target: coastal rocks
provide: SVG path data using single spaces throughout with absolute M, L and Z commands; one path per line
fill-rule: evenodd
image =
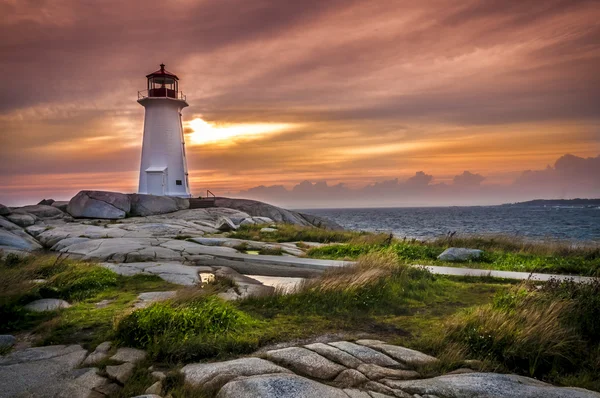
M 220 231 L 223 232 L 233 231 L 237 229 L 237 227 L 229 217 L 222 216 L 221 215 L 215 224 L 215 228 Z
M 139 274 L 146 274 L 155 275 L 171 283 L 187 286 L 192 286 L 200 282 L 198 272 L 212 272 L 212 268 L 208 267 L 201 267 L 189 266 L 176 262 L 138 262 L 136 263 L 115 264 L 113 263 L 102 263 L 99 265 L 107 268 L 118 274 L 128 276 Z
M 215 200 L 215 206 L 239 210 L 253 216 L 267 217 L 276 222 L 280 222 L 304 226 L 318 226 L 330 229 L 342 229 L 339 225 L 328 220 L 284 209 L 265 203 L 253 200 L 217 197 Z
M 47 298 L 49 299 L 42 299 L 36 300 L 24 306 L 26 310 L 34 312 L 41 312 L 54 311 L 65 308 L 69 308 L 71 305 L 67 302 L 63 300 L 59 299 Z
M 13 212 L 7 215 L 6 214 L 6 219 L 15 224 L 21 227 L 27 227 L 35 224 L 37 218 L 33 215 L 26 213 L 21 213 Z
M 16 342 L 16 338 L 12 335 L 0 335 L 0 350 L 12 347 L 15 343 Z
M 134 308 L 137 309 L 145 308 L 154 303 L 171 299 L 176 296 L 177 292 L 175 291 L 165 291 L 161 292 L 148 292 L 139 294 L 137 298 L 139 300 L 134 304 Z
M 466 261 L 472 260 L 480 258 L 484 251 L 476 249 L 458 248 L 451 247 L 447 249 L 438 256 L 438 260 L 445 261 L 455 262 Z
M 131 204 L 130 216 L 142 216 L 142 217 L 161 214 L 170 213 L 180 210 L 187 209 L 189 208 L 189 200 L 181 198 L 175 197 L 160 196 L 139 194 L 130 194 L 129 196 Z
M 328 344 L 348 353 L 363 361 L 363 362 L 386 367 L 393 366 L 399 366 L 400 364 L 390 357 L 368 347 L 345 341 L 328 343 Z
M 65 213 L 59 209 L 55 207 L 48 205 L 39 204 L 37 205 L 31 205 L 18 208 L 15 212 L 24 212 L 28 214 L 33 215 L 40 219 L 59 219 L 64 217 Z
M 339 349 L 323 343 L 315 343 L 304 346 L 305 347 L 333 361 L 341 364 L 347 367 L 356 368 L 365 363 L 360 360 L 354 356 L 349 354 L 346 352 Z
M 382 383 L 394 389 L 400 389 L 411 394 L 432 395 L 448 398 L 473 398 L 477 397 L 500 398 L 600 398 L 600 393 L 577 388 L 556 387 L 524 376 L 489 373 L 472 373 L 441 376 L 429 379 L 405 381 L 382 380 Z
M 357 340 L 356 343 L 365 346 L 369 347 L 382 352 L 406 365 L 413 366 L 417 366 L 429 364 L 436 362 L 438 359 L 418 351 L 399 346 L 391 345 L 379 340 Z
M 76 369 L 88 353 L 80 345 L 63 346 L 53 346 L 37 347 L 14 351 L 7 355 L 0 357 L 0 397 L 21 397 L 25 396 L 56 397 L 83 397 L 88 396 L 93 388 L 107 381 L 103 378 L 97 375 L 95 369 Z
M 185 378 L 186 383 L 195 386 L 201 387 L 215 378 L 219 376 L 223 384 L 230 380 L 240 376 L 251 376 L 264 374 L 285 373 L 291 373 L 290 371 L 263 359 L 257 358 L 243 358 L 239 359 L 215 363 L 208 363 L 190 364 L 183 367 L 181 371 Z
M 414 379 L 420 377 L 420 373 L 410 370 L 406 370 L 392 369 L 373 364 L 363 364 L 358 367 L 357 370 L 372 380 L 377 380 L 385 378 L 403 380 Z
M 275 289 L 273 287 L 264 285 L 260 282 L 254 279 L 241 274 L 228 267 L 215 267 L 214 275 L 217 276 L 224 277 L 233 281 L 236 286 L 229 289 L 225 292 L 217 294 L 219 297 L 227 301 L 247 298 L 252 296 L 255 297 L 265 296 L 273 293 Z
M 264 398 L 296 398 L 300 397 L 307 398 L 349 398 L 342 390 L 329 386 L 295 375 L 264 375 L 262 376 L 255 376 L 232 381 L 226 384 L 218 393 L 217 398 L 261 397 Z
M 141 361 L 146 358 L 146 353 L 145 351 L 133 348 L 122 347 L 118 349 L 116 353 L 110 359 L 114 361 L 124 362 L 131 363 L 136 363 Z
M 25 233 L 17 235 L 13 232 L 4 229 L 0 229 L 0 249 L 12 249 L 30 251 L 37 250 L 43 247 L 32 238 Z
M 80 191 L 77 195 L 70 200 L 67 210 L 70 215 L 76 218 L 122 219 L 130 212 L 131 206 L 131 202 L 128 196 L 124 194 L 114 192 L 98 191 Z
M 108 352 L 112 344 L 111 342 L 103 342 L 96 347 L 95 351 L 89 354 L 83 362 L 82 365 L 89 366 L 101 361 L 108 357 Z
M 334 378 L 339 374 L 346 369 L 346 368 L 329 360 L 318 354 L 305 348 L 297 347 L 292 347 L 283 349 L 268 351 L 266 353 L 266 358 L 274 362 L 284 366 L 299 374 L 315 378 L 326 380 L 330 380 Z
M 5 216 L 11 213 L 11 210 L 7 207 L 1 204 L 0 205 L 0 216 Z
M 260 397 L 273 398 L 298 397 L 383 398 L 387 397 L 406 398 L 475 398 L 479 397 L 496 398 L 504 397 L 547 398 L 571 397 L 578 398 L 600 398 L 600 394 L 579 388 L 560 388 L 523 376 L 486 373 L 454 374 L 426 379 L 412 380 L 421 376 L 412 368 L 408 370 L 399 370 L 397 365 L 379 365 L 360 362 L 356 369 L 348 369 L 325 358 L 313 350 L 297 347 L 290 347 L 255 354 L 265 356 L 268 360 L 256 358 L 244 358 L 225 362 L 190 364 L 182 369 L 186 384 L 212 392 L 217 392 L 216 397 L 225 398 L 236 397 Z M 383 344 L 388 352 L 403 353 L 397 357 L 410 367 L 431 362 L 431 357 L 417 351 L 395 346 L 380 341 L 361 340 L 380 349 Z M 346 341 L 333 343 L 357 354 L 369 361 L 381 361 L 381 357 L 370 352 L 371 348 Z M 332 351 L 323 347 L 334 347 L 329 345 L 309 344 L 314 350 L 318 349 L 330 355 Z M 406 358 L 420 358 L 425 360 L 406 360 Z
M 118 381 L 121 383 L 125 383 L 131 376 L 135 367 L 136 366 L 132 363 L 127 362 L 120 365 L 110 366 L 106 366 L 106 372 L 109 377 Z

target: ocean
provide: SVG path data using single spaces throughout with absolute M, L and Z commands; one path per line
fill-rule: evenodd
M 600 242 L 600 207 L 568 206 L 514 206 L 435 207 L 387 208 L 325 209 L 308 209 L 303 212 L 328 218 L 348 229 L 391 233 L 400 238 L 428 239 L 441 236 L 454 231 L 458 234 L 499 234 L 525 237 L 535 239 L 556 239 L 574 241 L 593 241 Z

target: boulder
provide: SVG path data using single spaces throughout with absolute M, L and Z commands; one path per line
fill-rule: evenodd
M 45 205 L 50 206 L 55 202 L 54 199 L 42 199 L 39 203 L 38 201 L 38 205 Z
M 132 363 L 127 362 L 117 366 L 106 366 L 106 372 L 108 376 L 120 382 L 121 383 L 125 383 L 131 376 L 135 367 L 136 366 Z
M 260 233 L 272 233 L 277 232 L 277 228 L 265 227 L 260 229 Z
M 215 228 L 220 231 L 225 232 L 237 230 L 237 226 L 235 224 L 229 217 L 223 216 L 216 221 Z
M 78 218 L 120 219 L 125 218 L 131 209 L 131 204 L 130 199 L 127 195 L 115 192 L 97 191 L 80 191 L 76 196 L 71 199 L 67 208 L 67 212 L 72 216 Z
M 12 335 L 0 335 L 0 348 L 7 348 L 11 347 L 15 344 L 16 340 L 16 338 Z
M 399 346 L 391 345 L 379 340 L 359 340 L 355 343 L 369 347 L 382 352 L 406 365 L 413 366 L 417 366 L 429 364 L 437 362 L 437 358 L 428 355 L 418 351 Z
M 71 305 L 67 302 L 63 300 L 59 299 L 47 298 L 49 299 L 42 299 L 36 300 L 24 306 L 25 309 L 31 311 L 36 312 L 40 312 L 53 311 L 64 308 L 69 308 Z
M 69 201 L 56 201 L 51 204 L 52 207 L 55 207 L 62 211 L 66 213 L 68 207 Z
M 133 305 L 135 309 L 145 308 L 154 303 L 171 299 L 176 296 L 177 292 L 175 291 L 164 291 L 160 292 L 150 292 L 140 293 L 137 298 L 137 302 Z
M 482 250 L 475 249 L 461 248 L 456 248 L 452 247 L 447 249 L 436 258 L 442 261 L 451 261 L 449 262 L 458 261 L 465 261 L 477 259 L 483 254 Z
M 254 217 L 266 217 L 273 221 L 306 226 L 316 226 L 331 229 L 341 229 L 343 228 L 334 222 L 318 217 L 284 209 L 265 203 L 259 201 L 244 199 L 235 199 L 231 198 L 217 197 L 214 204 L 218 207 L 223 207 L 242 211 L 252 216 L 255 221 Z M 263 222 L 257 222 L 262 224 Z
M 284 374 L 268 374 L 266 375 L 254 376 L 232 381 L 226 384 L 217 394 L 217 398 L 233 398 L 250 397 L 273 398 L 349 398 L 342 390 L 307 379 L 296 375 Z
M 368 347 L 345 341 L 328 343 L 328 344 L 346 352 L 356 357 L 364 362 L 378 365 L 386 367 L 389 366 L 399 366 L 400 364 L 396 361 L 388 356 Z
M 145 351 L 133 348 L 122 347 L 118 349 L 116 353 L 110 359 L 114 361 L 124 362 L 131 363 L 136 363 L 145 359 L 146 357 L 146 353 Z
M 23 212 L 13 212 L 5 217 L 9 220 L 9 221 L 19 226 L 24 228 L 29 226 L 34 225 L 37 219 L 34 215 Z
M 290 371 L 263 359 L 257 358 L 242 358 L 240 359 L 215 363 L 205 363 L 189 364 L 183 367 L 181 371 L 185 378 L 185 382 L 190 385 L 202 387 L 216 377 L 220 375 L 228 375 L 229 381 L 240 376 L 251 376 L 264 374 L 283 373 L 291 373 Z
M 182 199 L 178 198 L 165 196 L 160 196 L 141 194 L 130 194 L 129 196 L 131 203 L 130 216 L 140 216 L 144 217 L 154 215 L 169 213 L 184 209 L 183 204 L 179 204 L 177 199 Z M 189 201 L 188 206 L 189 208 Z
M 6 248 L 29 251 L 41 249 L 42 247 L 36 240 L 25 233 L 17 235 L 15 232 L 6 230 L 4 229 L 0 229 L 0 248 Z
M 600 393 L 578 388 L 556 387 L 537 380 L 522 376 L 491 373 L 471 373 L 469 374 L 447 375 L 428 379 L 404 381 L 390 380 L 381 380 L 384 384 L 394 389 L 399 389 L 409 393 L 422 395 L 426 394 L 450 398 L 474 398 L 478 397 L 497 398 L 600 398 Z
M 40 219 L 53 219 L 62 218 L 65 214 L 59 209 L 55 207 L 48 205 L 29 205 L 31 206 L 26 206 L 16 209 L 16 211 L 34 215 L 35 216 Z
M 1 204 L 0 205 L 0 216 L 5 216 L 11 213 L 12 211 L 7 207 Z
M 145 390 L 145 394 L 151 394 L 160 395 L 162 392 L 162 383 L 161 381 L 157 381 Z
M 272 361 L 288 368 L 299 374 L 319 379 L 330 380 L 336 377 L 346 368 L 329 360 L 313 351 L 299 347 L 291 347 L 282 349 L 266 351 L 266 358 Z

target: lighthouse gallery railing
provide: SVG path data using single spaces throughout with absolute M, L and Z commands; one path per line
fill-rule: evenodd
M 154 89 L 138 91 L 138 100 L 145 98 L 151 97 L 156 98 L 161 98 L 163 97 L 176 99 L 185 101 L 186 97 L 182 91 L 176 91 L 164 88 L 158 88 Z

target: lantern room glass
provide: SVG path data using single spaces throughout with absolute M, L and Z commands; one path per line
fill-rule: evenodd
M 178 84 L 177 80 L 171 77 L 165 76 L 154 76 L 149 78 L 148 79 L 148 91 L 150 97 L 164 97 L 177 98 Z

